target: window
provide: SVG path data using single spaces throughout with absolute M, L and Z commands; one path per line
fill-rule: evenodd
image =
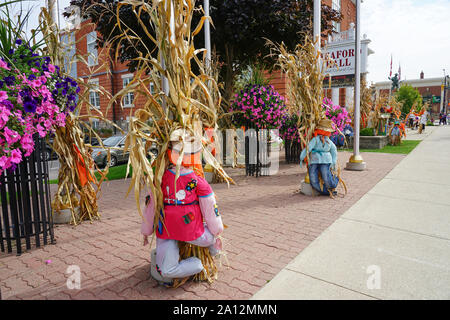
M 97 109 L 100 108 L 100 97 L 98 88 L 99 84 L 99 83 L 98 79 L 92 79 L 88 81 L 92 86 L 89 93 L 89 101 L 92 107 L 97 108 Z
M 99 119 L 92 119 L 92 128 L 94 129 L 98 129 L 99 127 Z
M 341 12 L 341 0 L 332 0 L 332 9 L 337 11 L 340 12 Z M 341 30 L 340 26 L 341 27 L 340 23 L 335 22 L 333 21 L 332 23 L 334 27 L 336 32 L 340 32 Z
M 64 58 L 64 70 L 69 73 L 70 76 L 75 79 L 77 78 L 77 65 L 75 56 L 76 52 L 75 41 L 75 36 L 74 32 L 70 33 L 61 35 L 61 40 Z
M 156 85 L 152 82 L 150 82 L 150 92 L 153 96 L 154 95 L 156 91 L 155 86 Z
M 89 66 L 93 66 L 98 64 L 98 60 L 97 43 L 96 44 L 97 38 L 97 33 L 98 32 L 94 31 L 87 35 L 87 46 L 88 60 L 88 64 Z
M 134 93 L 132 92 L 128 92 L 123 98 L 123 107 L 133 107 L 134 95 Z M 123 88 L 124 88 L 132 81 L 133 77 L 133 75 L 127 75 L 122 77 L 123 83 Z

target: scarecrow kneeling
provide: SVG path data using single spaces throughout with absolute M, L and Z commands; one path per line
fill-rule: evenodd
M 180 129 L 173 132 L 170 138 L 171 144 L 168 154 L 171 163 L 163 175 L 161 185 L 164 202 L 164 214 L 161 210 L 161 218 L 156 229 L 156 256 L 152 256 L 152 265 L 151 274 L 159 282 L 168 286 L 174 285 L 173 280 L 183 278 L 185 282 L 189 277 L 197 274 L 205 270 L 202 260 L 194 256 L 180 260 L 179 242 L 185 242 L 196 246 L 208 248 L 211 256 L 215 256 L 222 248 L 221 240 L 217 238 L 224 228 L 216 203 L 214 192 L 206 180 L 196 174 L 192 168 L 201 165 L 200 156 L 202 147 L 201 142 L 197 140 L 190 134 Z M 155 203 L 153 198 L 150 194 L 144 216 L 141 232 L 144 236 L 144 246 L 148 243 L 148 236 L 153 233 Z M 178 179 L 176 179 L 176 164 L 182 149 L 185 151 Z
M 399 145 L 401 141 L 401 137 L 402 133 L 400 129 L 399 124 L 400 124 L 398 120 L 396 120 L 394 124 L 394 127 L 390 130 L 389 135 L 390 144 L 394 146 L 395 146 Z
M 322 119 L 314 132 L 314 136 L 309 143 L 307 148 L 303 149 L 300 156 L 300 167 L 305 160 L 308 150 L 309 154 L 308 172 L 311 186 L 321 194 L 335 196 L 337 193 L 336 189 L 340 178 L 332 173 L 331 169 L 335 170 L 337 159 L 337 149 L 335 145 L 329 138 L 332 132 L 334 132 L 332 125 L 332 121 L 328 119 Z M 321 186 L 319 175 L 324 183 Z

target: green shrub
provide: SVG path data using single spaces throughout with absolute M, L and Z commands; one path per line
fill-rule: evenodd
M 360 136 L 374 136 L 373 128 L 362 128 L 360 132 Z
M 426 126 L 434 126 L 433 122 L 432 122 L 429 120 L 428 119 Z

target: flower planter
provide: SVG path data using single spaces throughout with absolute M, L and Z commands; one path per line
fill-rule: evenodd
M 69 207 L 69 209 L 65 209 L 61 210 L 58 212 L 54 212 L 53 217 L 53 223 L 56 224 L 68 224 L 71 222 L 72 218 L 72 212 Z M 76 207 L 75 210 L 74 208 L 76 217 L 77 219 L 80 213 L 80 207 Z
M 381 149 L 388 144 L 388 136 L 360 136 L 359 145 L 360 149 Z M 350 137 L 349 142 L 349 147 L 353 147 L 353 137 Z

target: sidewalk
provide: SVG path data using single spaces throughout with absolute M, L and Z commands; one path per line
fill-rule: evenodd
M 427 127 L 423 141 L 385 177 L 306 248 L 264 287 L 251 298 L 254 299 L 450 299 L 450 125 L 440 127 Z M 418 134 L 410 133 L 408 139 L 420 139 Z

